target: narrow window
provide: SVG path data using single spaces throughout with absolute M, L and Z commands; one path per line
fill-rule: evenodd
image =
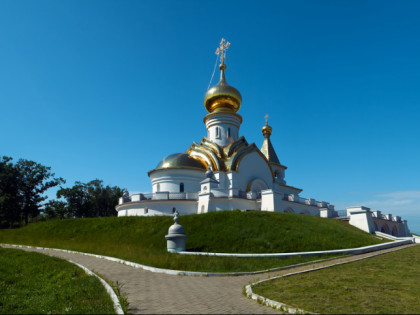
M 148 214 L 148 208 L 144 208 L 144 214 Z
M 232 137 L 231 136 L 231 130 L 232 129 L 228 128 L 228 138 Z
M 184 183 L 180 183 L 180 191 L 181 193 L 184 192 Z
M 172 213 L 175 213 L 176 209 L 174 206 L 172 209 Z
M 160 192 L 160 185 L 158 182 L 156 190 L 158 192 Z
M 216 127 L 216 138 L 220 137 L 219 136 L 219 129 L 220 128 Z

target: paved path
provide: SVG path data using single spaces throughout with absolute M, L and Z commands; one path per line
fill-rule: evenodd
M 366 257 L 374 256 L 380 253 L 390 252 L 415 245 L 407 245 L 400 247 L 359 255 L 342 258 L 279 271 L 249 276 L 209 277 L 177 276 L 150 272 L 103 259 L 77 254 L 49 250 L 27 249 L 23 250 L 35 251 L 71 260 L 78 263 L 116 283 L 123 284 L 122 291 L 128 295 L 130 313 L 211 313 L 250 313 L 254 314 L 279 313 L 275 310 L 259 304 L 242 295 L 243 287 L 251 282 L 293 272 L 331 265 L 343 261 L 351 261 Z

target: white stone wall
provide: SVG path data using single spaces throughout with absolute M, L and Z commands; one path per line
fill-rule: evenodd
M 260 203 L 255 200 L 252 200 L 236 198 L 231 199 L 227 198 L 212 198 L 209 205 L 209 212 L 229 210 L 234 210 L 238 209 L 245 210 L 259 210 L 260 208 Z
M 153 192 L 158 192 L 158 184 L 159 186 L 159 191 L 161 192 L 168 191 L 166 192 L 176 193 L 180 192 L 180 183 L 184 183 L 184 192 L 196 192 L 200 191 L 200 182 L 205 179 L 205 171 L 194 170 L 186 169 L 161 169 L 163 170 L 154 171 L 150 176 L 152 182 Z
M 273 177 L 269 166 L 262 158 L 257 152 L 251 152 L 242 158 L 239 163 L 237 172 L 234 173 L 232 187 L 244 191 L 246 191 L 249 183 L 257 179 L 265 184 L 267 188 L 265 189 L 273 189 Z
M 231 143 L 235 141 L 239 138 L 239 130 L 242 120 L 239 115 L 235 114 L 223 113 L 214 113 L 206 116 L 205 118 L 205 122 L 208 134 L 207 133 L 207 137 L 212 141 L 216 143 L 220 146 L 224 147 Z
M 145 200 L 138 202 L 132 202 L 117 206 L 118 213 L 118 217 L 123 216 L 144 216 L 167 215 L 173 215 L 173 207 L 181 214 L 179 215 L 196 214 L 197 212 L 197 201 L 181 200 L 164 200 L 160 201 L 150 200 Z M 147 207 L 147 213 L 144 212 Z

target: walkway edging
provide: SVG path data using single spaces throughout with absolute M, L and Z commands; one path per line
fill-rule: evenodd
M 262 304 L 278 310 L 288 314 L 313 314 L 315 313 L 310 313 L 298 308 L 295 308 L 281 302 L 274 301 L 257 294 L 255 294 L 252 290 L 251 285 L 247 285 L 245 289 L 246 291 L 246 295 L 250 298 Z
M 81 268 L 88 274 L 94 276 L 98 279 L 99 279 L 101 283 L 105 288 L 107 292 L 110 296 L 112 300 L 114 305 L 114 309 L 117 314 L 124 314 L 124 312 L 121 305 L 118 297 L 115 292 L 109 284 L 103 279 L 95 273 L 93 272 L 89 269 L 82 265 L 71 260 L 66 260 L 76 265 Z
M 106 290 L 109 295 L 110 296 L 113 303 L 114 309 L 117 314 L 125 314 L 123 310 L 118 297 L 115 292 L 112 288 L 106 281 L 86 267 L 69 259 L 61 258 L 60 256 L 60 258 L 69 262 L 77 266 L 83 270 L 89 275 L 96 277 L 101 283 Z M 4 246 L 8 246 L 20 248 L 35 248 L 37 247 L 27 246 L 18 245 L 6 244 L 0 244 L 0 247 Z
M 153 267 L 132 262 L 120 259 L 114 257 L 69 250 L 54 248 L 31 246 L 27 245 L 11 244 L 6 244 L 0 243 L 0 247 L 3 246 L 7 246 L 19 248 L 31 248 L 41 250 L 51 250 L 55 251 L 68 253 L 73 254 L 78 254 L 98 258 L 107 260 L 119 263 L 139 269 L 141 269 L 156 273 L 160 273 L 172 275 L 193 276 L 203 276 L 207 277 L 214 276 L 218 277 L 221 276 L 238 276 L 253 275 L 270 272 L 293 268 L 324 261 L 332 260 L 338 257 L 333 257 L 325 259 L 316 260 L 292 265 L 274 268 L 251 272 L 240 272 L 222 273 L 200 272 L 195 272 L 175 270 L 158 268 Z
M 282 258 L 300 256 L 322 255 L 335 254 L 361 254 L 384 249 L 390 248 L 407 244 L 414 243 L 413 238 L 405 238 L 403 239 L 395 240 L 391 242 L 384 243 L 366 246 L 355 248 L 342 249 L 321 251 L 301 252 L 287 253 L 270 253 L 252 254 L 230 253 L 222 253 L 200 252 L 188 252 L 186 251 L 178 252 L 179 254 L 188 255 L 200 255 L 222 257 L 258 258 Z
M 292 268 L 331 259 L 324 259 L 286 266 L 251 272 L 239 272 L 223 273 L 201 272 L 186 271 L 166 269 L 148 266 L 113 257 L 76 251 L 54 248 L 49 248 L 25 245 L 13 244 L 0 244 L 0 246 L 10 246 L 19 248 L 34 248 L 40 250 L 51 250 L 84 255 L 108 260 L 116 262 L 136 268 L 145 270 L 156 273 L 160 273 L 172 275 L 195 276 L 234 276 L 253 275 Z M 355 255 L 383 249 L 400 246 L 412 243 L 410 240 L 401 240 L 403 241 L 398 241 L 363 247 L 352 249 L 351 254 Z M 331 251 L 324 251 L 334 253 L 345 254 L 344 250 L 333 250 Z M 302 252 L 300 253 L 291 253 L 297 255 L 304 255 L 309 253 L 313 255 L 318 252 Z M 279 253 L 278 256 L 266 256 L 269 257 L 288 257 L 281 254 L 290 254 L 288 253 Z M 257 254 L 241 254 L 244 255 L 259 255 Z M 237 256 L 241 258 L 245 256 Z
M 370 256 L 364 257 L 349 261 L 339 262 L 328 266 L 324 266 L 305 270 L 291 273 L 262 280 L 255 282 L 250 284 L 245 287 L 246 296 L 251 299 L 255 300 L 265 305 L 284 312 L 294 314 L 305 314 L 307 313 L 312 314 L 316 314 L 318 313 L 313 313 L 297 308 L 288 305 L 284 303 L 272 300 L 257 294 L 252 291 L 252 287 L 261 283 L 278 279 L 291 276 L 320 270 L 336 266 L 354 262 L 381 255 L 389 253 L 395 251 L 403 249 L 401 248 L 395 248 L 392 250 L 387 252 L 379 253 L 374 254 Z

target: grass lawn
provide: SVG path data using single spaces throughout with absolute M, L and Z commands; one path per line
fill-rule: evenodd
M 6 249 L 0 248 L 0 313 L 5 314 L 27 313 L 32 314 L 51 313 L 66 314 L 104 314 L 115 313 L 111 299 L 97 277 L 87 275 L 81 268 L 61 259 L 40 254 L 14 249 Z
M 265 297 L 297 307 L 309 312 L 344 314 L 370 314 L 374 313 L 391 314 L 420 314 L 420 246 L 414 246 L 409 248 L 359 261 L 299 275 L 287 277 L 265 282 L 253 287 L 254 292 Z
M 0 230 L 0 243 L 19 244 L 61 248 L 112 256 L 156 267 L 192 271 L 224 272 L 245 271 L 254 271 L 283 266 L 321 258 L 314 257 L 286 259 L 272 258 L 236 258 L 193 256 L 188 256 L 167 253 L 165 236 L 173 221 L 172 217 L 107 217 L 66 220 L 59 220 L 36 223 L 23 228 L 11 230 Z M 296 214 L 253 211 L 248 212 L 234 211 L 227 211 L 204 214 L 181 216 L 180 223 L 184 226 L 187 236 L 187 250 L 194 251 L 243 253 L 265 253 L 310 251 L 356 247 L 381 243 L 382 241 L 342 221 Z

